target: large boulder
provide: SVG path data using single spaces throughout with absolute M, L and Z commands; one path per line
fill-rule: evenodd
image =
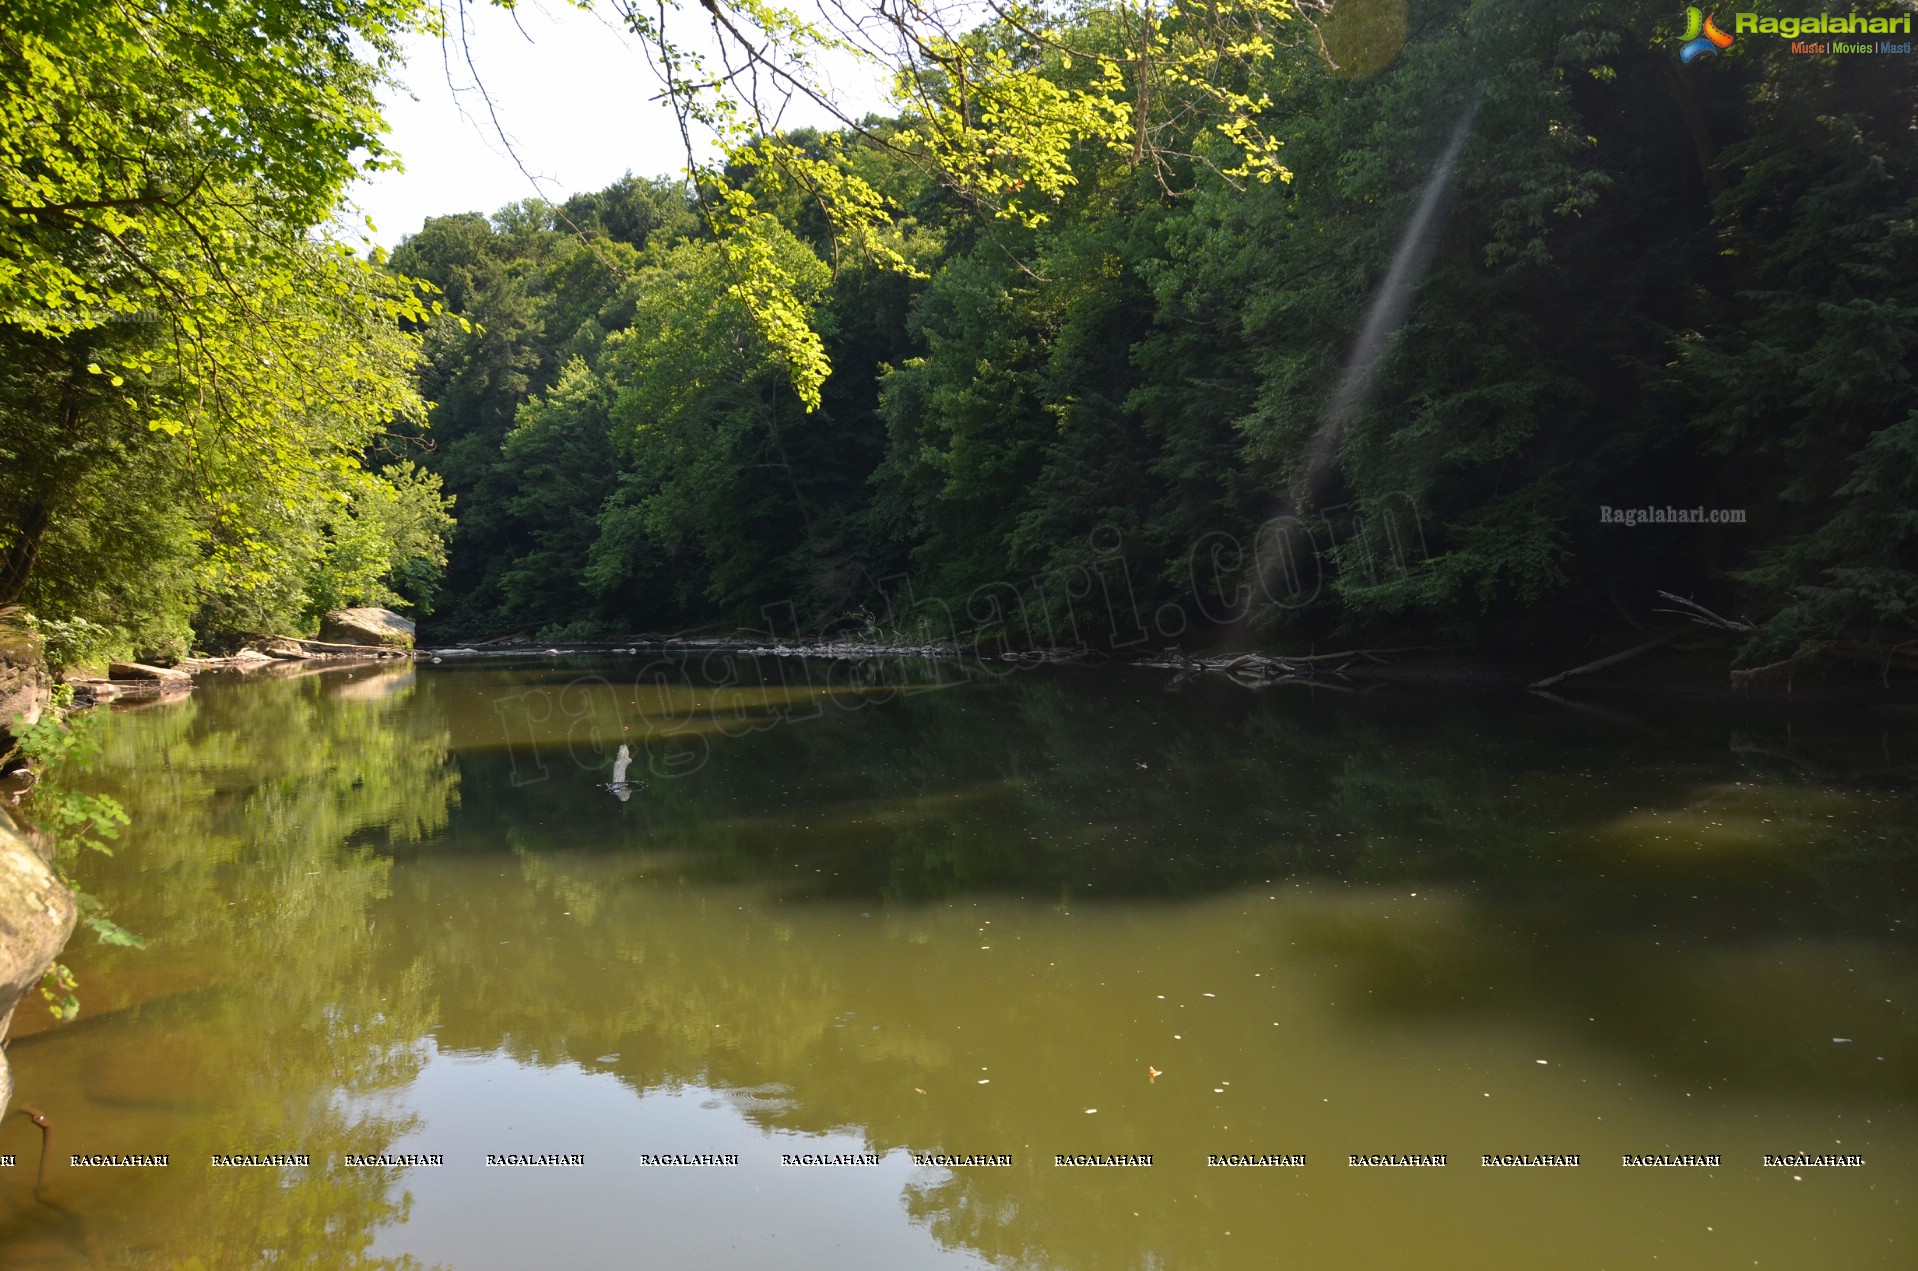
M 17 716 L 24 716 L 25 725 L 36 723 L 48 703 L 53 681 L 44 661 L 44 646 L 39 636 L 26 623 L 24 611 L 14 605 L 0 610 L 0 753 L 6 750 L 9 724 Z
M 30 840 L 25 830 L 0 808 L 0 1040 L 4 1040 L 17 1004 L 39 984 L 70 936 L 77 916 L 74 898 Z M 0 1050 L 0 1117 L 4 1117 L 12 1092 L 12 1079 L 4 1052 Z
M 319 638 L 323 642 L 353 644 L 408 649 L 414 648 L 415 625 L 412 621 L 390 610 L 372 607 L 332 610 L 322 621 Z

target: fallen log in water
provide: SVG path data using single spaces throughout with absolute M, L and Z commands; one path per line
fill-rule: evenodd
M 1604 657 L 1535 682 L 1527 687 L 1536 690 L 1547 689 L 1565 680 L 1595 672 L 1619 664 L 1670 643 L 1678 637 L 1680 632 L 1670 631 L 1621 652 Z

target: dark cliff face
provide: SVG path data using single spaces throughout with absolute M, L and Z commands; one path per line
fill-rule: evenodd
M 28 831 L 0 808 L 0 1040 L 5 1037 L 17 1004 L 40 980 L 66 943 L 78 918 L 73 896 L 35 845 Z M 11 1099 L 12 1077 L 4 1053 L 0 1051 L 0 1116 L 4 1116 Z

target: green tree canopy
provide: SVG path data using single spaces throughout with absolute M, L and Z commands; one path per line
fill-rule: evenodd
M 9 410 L 0 441 L 0 594 L 58 614 L 115 622 L 129 641 L 155 647 L 183 640 L 188 619 L 253 628 L 304 624 L 328 604 L 396 599 L 385 577 L 412 569 L 417 591 L 440 556 L 445 516 L 436 477 L 404 469 L 380 478 L 364 466 L 369 447 L 394 418 L 424 418 L 411 372 L 418 342 L 399 327 L 430 312 L 413 286 L 334 240 L 332 223 L 350 179 L 389 164 L 375 92 L 405 32 L 430 26 L 430 11 L 420 3 L 126 4 L 34 0 L 11 11 L 0 37 L 0 388 Z

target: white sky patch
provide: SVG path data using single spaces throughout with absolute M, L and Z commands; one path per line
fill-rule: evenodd
M 521 3 L 513 13 L 477 2 L 466 6 L 467 45 L 420 36 L 409 40 L 400 79 L 408 92 L 383 92 L 390 147 L 400 155 L 406 171 L 382 173 L 354 185 L 348 195 L 376 227 L 370 240 L 390 250 L 432 216 L 468 212 L 491 213 L 508 204 L 536 196 L 557 203 L 572 195 L 604 188 L 629 172 L 644 177 L 680 174 L 687 163 L 680 131 L 636 40 L 604 16 L 557 4 Z M 884 110 L 883 92 L 849 56 L 825 67 L 832 89 L 859 112 Z M 830 125 L 825 112 L 810 103 L 794 102 L 781 121 L 787 126 Z M 695 6 L 675 35 L 686 43 L 704 31 Z M 350 237 L 358 237 L 359 217 L 346 217 Z M 501 140 L 500 128 L 512 142 L 512 154 Z M 449 22 L 458 21 L 458 11 L 449 6 Z

